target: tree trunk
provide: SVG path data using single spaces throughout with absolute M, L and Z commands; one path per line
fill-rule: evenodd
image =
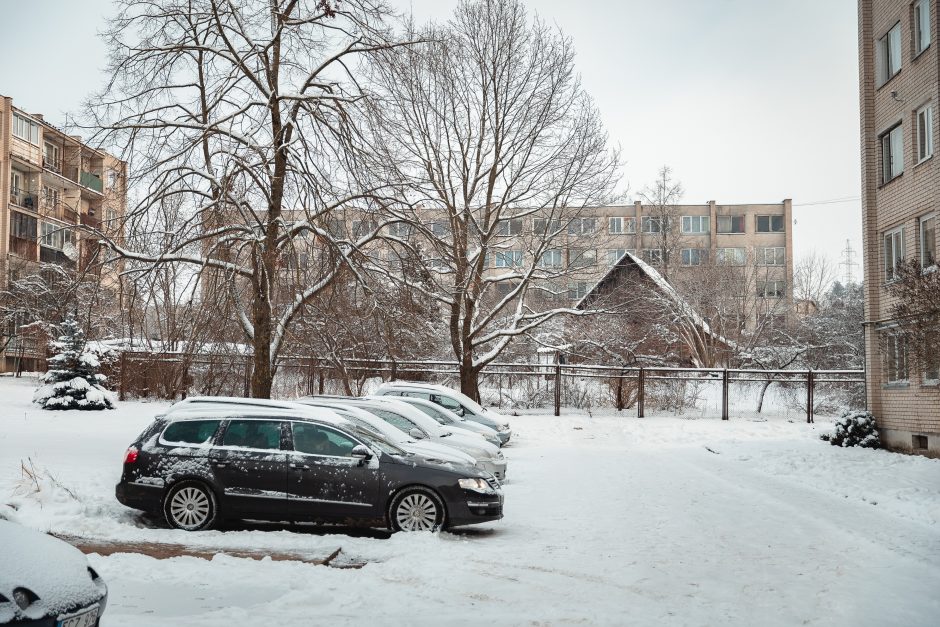
M 462 362 L 460 366 L 460 374 L 461 392 L 477 402 L 480 403 L 479 384 L 479 369 L 466 362 Z
M 759 395 L 756 413 L 761 413 L 766 391 L 769 387 L 773 381 L 772 379 L 764 382 Z
M 253 369 L 251 379 L 251 397 L 256 398 L 269 399 L 271 395 L 273 372 L 271 365 L 271 339 L 272 325 L 271 306 L 266 296 L 267 293 L 263 285 L 256 281 L 252 306 L 254 336 L 252 341 L 253 347 Z

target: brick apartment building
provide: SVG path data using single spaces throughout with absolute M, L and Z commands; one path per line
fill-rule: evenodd
M 938 203 L 940 199 L 940 168 L 933 154 L 937 139 L 934 118 L 940 91 L 938 84 L 938 63 L 940 48 L 937 44 L 938 0 L 860 0 L 858 5 L 859 39 L 863 226 L 866 318 L 867 402 L 877 421 L 885 444 L 893 448 L 940 456 L 940 367 L 916 362 L 910 358 L 907 343 L 891 313 L 893 302 L 886 289 L 894 277 L 899 261 L 915 259 L 925 267 L 936 266 Z
M 44 121 L 41 115 L 28 113 L 14 106 L 12 98 L 0 95 L 0 288 L 5 288 L 10 281 L 36 271 L 42 263 L 54 263 L 72 269 L 85 268 L 97 248 L 92 241 L 85 241 L 76 226 L 83 225 L 105 230 L 117 228 L 126 206 L 126 163 L 87 145 L 78 138 L 66 134 Z M 14 337 L 0 356 L 0 371 L 35 369 L 45 356 L 45 344 L 33 337 Z M 106 283 L 116 282 L 116 275 L 103 277 Z

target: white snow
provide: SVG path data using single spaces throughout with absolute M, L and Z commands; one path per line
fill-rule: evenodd
M 110 599 L 102 626 L 231 625 L 255 623 L 360 625 L 369 621 L 423 625 L 556 625 L 936 625 L 940 616 L 940 461 L 867 449 L 836 448 L 817 438 L 832 422 L 803 423 L 780 420 L 654 418 L 568 413 L 560 419 L 543 413 L 512 417 L 513 443 L 504 450 L 511 466 L 503 521 L 437 534 L 397 534 L 388 539 L 362 534 L 307 532 L 277 526 L 193 533 L 152 527 L 113 499 L 125 447 L 166 404 L 121 402 L 113 412 L 45 412 L 28 403 L 35 381 L 0 378 L 0 395 L 7 409 L 0 417 L 0 500 L 16 507 L 11 517 L 32 527 L 100 539 L 186 543 L 199 547 L 298 551 L 320 558 L 341 547 L 344 560 L 369 562 L 361 570 L 342 570 L 299 563 L 217 556 L 211 560 L 186 557 L 158 560 L 132 553 L 89 558 L 110 587 Z M 38 482 L 21 481 L 20 463 L 29 459 L 39 471 Z

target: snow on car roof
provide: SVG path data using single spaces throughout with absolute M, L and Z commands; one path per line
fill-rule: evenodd
M 313 419 L 339 426 L 350 426 L 350 422 L 330 409 L 297 403 L 285 404 L 281 406 L 273 405 L 228 403 L 220 403 L 215 405 L 207 404 L 203 406 L 184 407 L 166 414 L 166 418 L 172 420 L 194 420 L 208 418 L 221 418 L 238 417 L 248 419 L 263 419 L 268 416 L 281 418 L 286 417 L 301 419 Z

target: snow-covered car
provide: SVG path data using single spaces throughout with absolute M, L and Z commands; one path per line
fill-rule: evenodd
M 283 408 L 252 402 L 238 407 L 206 403 L 160 415 L 126 450 L 121 481 L 116 487 L 116 498 L 126 506 L 163 516 L 172 527 L 192 531 L 210 528 L 222 519 L 282 520 L 375 527 L 390 527 L 396 530 L 430 530 L 497 520 L 502 517 L 503 496 L 497 480 L 478 468 L 412 456 L 374 432 L 362 428 L 324 408 L 299 406 Z
M 428 400 L 407 396 L 395 397 L 414 406 L 428 415 L 444 426 L 451 426 L 479 433 L 489 442 L 497 446 L 502 445 L 497 431 L 480 423 L 465 419 L 439 405 Z
M 85 555 L 75 547 L 59 539 L 0 518 L 0 625 L 26 625 L 40 627 L 90 627 L 97 626 L 107 604 L 108 589 L 102 578 L 91 568 Z
M 295 402 L 302 404 L 330 409 L 355 424 L 379 434 L 408 452 L 428 458 L 450 463 L 465 464 L 485 469 L 485 467 L 468 454 L 448 446 L 431 441 L 416 439 L 366 410 L 359 407 L 355 407 L 327 397 L 309 397 L 299 399 Z
M 480 434 L 442 426 L 434 420 L 416 408 L 398 399 L 378 397 L 361 398 L 357 397 L 333 397 L 338 401 L 367 410 L 385 421 L 417 439 L 424 439 L 448 446 L 468 454 L 480 463 L 480 467 L 485 469 L 502 481 L 506 476 L 507 461 L 499 448 L 487 442 Z
M 441 406 L 468 420 L 474 421 L 496 430 L 502 444 L 506 444 L 510 439 L 512 434 L 508 418 L 494 411 L 485 408 L 462 393 L 451 389 L 445 386 L 436 384 L 395 381 L 382 384 L 376 391 L 375 395 L 410 397 L 428 400 Z

